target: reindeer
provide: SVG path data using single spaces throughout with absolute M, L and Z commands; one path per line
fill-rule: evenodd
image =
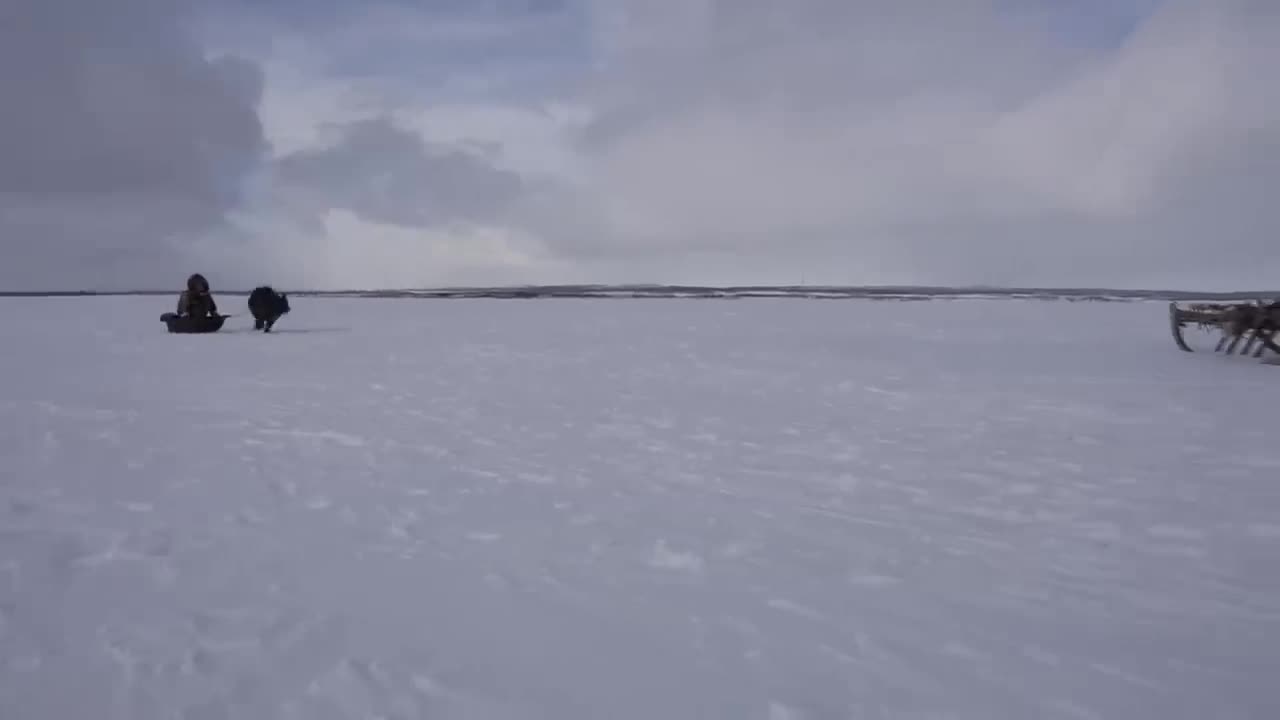
M 1218 324 L 1222 331 L 1222 335 L 1214 351 L 1218 352 L 1223 350 L 1225 345 L 1226 355 L 1234 354 L 1236 347 L 1242 339 L 1246 341 L 1240 353 L 1247 356 L 1255 341 L 1262 341 L 1253 357 L 1259 357 L 1266 348 L 1280 354 L 1280 347 L 1276 346 L 1272 337 L 1280 327 L 1280 301 L 1274 301 L 1268 305 L 1243 303 L 1227 305 L 1221 312 Z

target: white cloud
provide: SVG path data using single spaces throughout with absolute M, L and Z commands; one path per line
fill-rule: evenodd
M 1123 45 L 1098 51 L 1063 46 L 989 3 L 862 3 L 818 0 L 786 4 L 757 0 L 673 4 L 622 0 L 602 5 L 601 55 L 608 60 L 597 81 L 601 124 L 584 151 L 592 175 L 591 198 L 578 204 L 594 215 L 591 235 L 561 237 L 566 255 L 598 249 L 601 234 L 639 254 L 646 248 L 731 249 L 747 273 L 764 264 L 844 263 L 853 277 L 864 262 L 927 282 L 1086 283 L 1128 284 L 1142 278 L 1168 278 L 1195 285 L 1198 273 L 1219 284 L 1266 280 L 1257 268 L 1280 269 L 1279 225 L 1268 201 L 1250 188 L 1280 180 L 1275 85 L 1267 79 L 1280 58 L 1277 7 L 1259 3 L 1168 2 Z M 1249 263 L 1232 253 L 1204 260 L 1195 249 L 1211 246 L 1251 249 Z M 1250 157 L 1252 167 L 1228 160 Z
M 257 213 L 238 219 L 243 236 L 249 238 L 242 252 L 251 252 L 260 265 L 258 273 L 227 263 L 228 257 L 215 250 L 203 257 L 207 264 L 224 271 L 227 277 L 235 278 L 234 285 L 247 287 L 268 282 L 280 287 L 341 289 L 404 288 L 453 285 L 520 284 L 531 282 L 552 282 L 565 275 L 564 261 L 547 255 L 539 241 L 511 229 L 477 226 L 409 227 L 361 218 L 350 210 L 332 209 L 324 211 L 311 223 L 294 223 L 278 214 Z
M 588 4 L 594 65 L 571 94 L 559 87 L 541 102 L 423 101 L 427 93 L 392 91 L 388 77 L 365 89 L 365 107 L 388 113 L 432 142 L 478 148 L 495 167 L 522 172 L 530 180 L 517 208 L 480 225 L 538 239 L 557 259 L 561 278 L 713 282 L 906 282 L 1041 284 L 1264 284 L 1280 260 L 1269 199 L 1249 188 L 1277 181 L 1277 93 L 1267 74 L 1280 58 L 1277 11 L 1266 3 L 1170 1 L 1158 8 L 1119 46 L 1064 42 L 1053 14 L 980 0 L 951 3 L 739 0 L 613 0 Z M 329 227 L 328 252 L 345 242 L 357 247 L 379 232 L 349 224 Z M 383 26 L 372 22 L 344 30 L 348 47 Z M 469 37 L 507 37 L 490 16 Z M 1248 252 L 1247 264 L 1233 252 L 1201 257 L 1207 242 Z M 350 118 L 354 104 L 305 117 Z M 494 255 L 495 278 L 519 271 Z M 415 34 L 412 15 L 397 15 L 401 34 Z M 484 246 L 478 244 L 470 266 L 483 268 Z

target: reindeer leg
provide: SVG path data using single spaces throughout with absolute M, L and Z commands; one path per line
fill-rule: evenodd
M 1227 347 L 1226 354 L 1229 355 L 1234 355 L 1236 347 L 1244 337 L 1245 333 L 1235 334 L 1233 339 Z
M 1271 350 L 1278 355 L 1280 355 L 1280 345 L 1278 345 L 1269 337 L 1264 339 L 1263 346 L 1264 347 Z
M 1256 350 L 1253 355 L 1254 358 L 1260 358 L 1268 348 L 1276 348 L 1273 338 L 1278 328 L 1272 327 L 1265 330 L 1261 330 L 1256 334 L 1260 341 Z
M 1254 344 L 1257 341 L 1260 330 L 1255 328 L 1246 333 L 1245 343 L 1240 352 L 1241 355 L 1245 356 L 1249 355 Z

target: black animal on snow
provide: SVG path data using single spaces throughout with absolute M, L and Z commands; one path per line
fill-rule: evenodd
M 291 311 L 287 295 L 282 293 L 278 293 L 269 286 L 261 286 L 254 289 L 250 294 L 248 300 L 248 307 L 255 320 L 255 330 L 269 332 L 278 319 Z

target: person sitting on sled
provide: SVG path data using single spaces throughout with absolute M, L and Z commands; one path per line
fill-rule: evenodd
M 182 292 L 178 300 L 177 310 L 178 316 L 200 318 L 217 315 L 217 306 L 210 292 L 209 285 L 203 275 L 197 273 L 190 276 L 187 280 L 187 289 Z

